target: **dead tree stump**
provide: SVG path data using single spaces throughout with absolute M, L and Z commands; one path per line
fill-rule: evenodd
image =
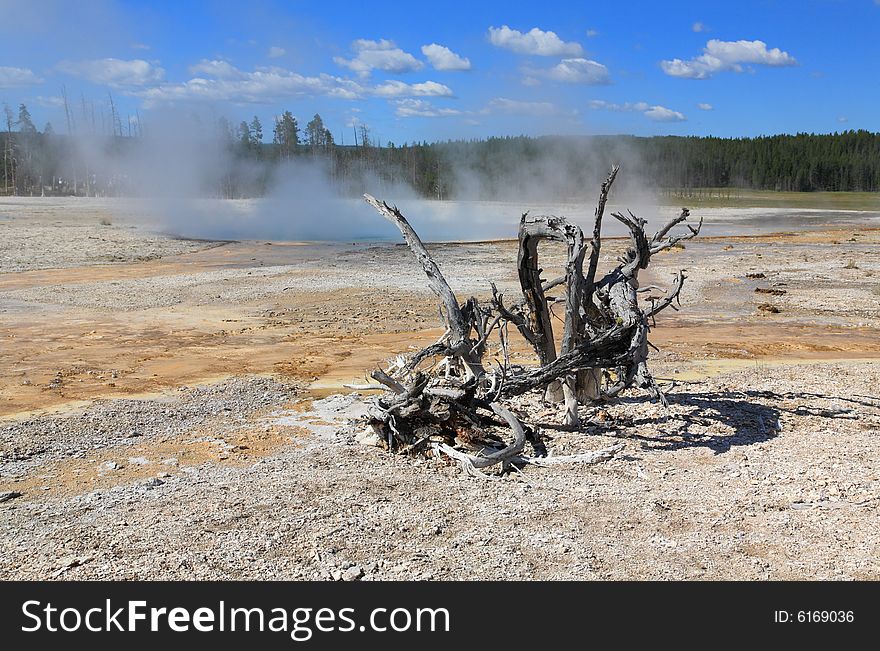
M 659 312 L 678 303 L 685 277 L 681 270 L 662 300 L 653 300 L 649 308 L 640 307 L 638 272 L 648 266 L 652 255 L 698 235 L 702 222 L 673 237 L 670 232 L 690 216 L 685 208 L 650 237 L 645 231 L 646 221 L 630 213 L 612 213 L 629 231 L 631 245 L 612 270 L 597 280 L 605 206 L 619 168 L 615 166 L 602 184 L 595 212 L 591 239 L 586 239 L 580 227 L 562 217 L 521 215 L 517 269 L 523 298 L 508 306 L 493 283 L 490 301 L 481 303 L 474 296 L 461 304 L 412 226 L 397 208 L 365 194 L 366 201 L 398 228 L 427 277 L 429 287 L 439 298 L 446 331 L 436 343 L 408 357 L 399 356 L 390 369 L 373 371 L 372 377 L 387 389 L 376 401 L 369 425 L 382 445 L 397 452 L 446 454 L 474 473 L 496 464 L 549 463 L 566 461 L 593 462 L 610 458 L 622 445 L 582 456 L 550 459 L 523 455 L 526 441 L 534 440 L 534 432 L 504 404 L 514 397 L 532 391 L 544 391 L 547 398 L 563 404 L 563 423 L 571 428 L 578 427 L 578 405 L 613 400 L 629 387 L 645 389 L 665 405 L 666 400 L 647 367 L 650 324 Z M 538 249 L 545 242 L 562 244 L 567 252 L 564 275 L 548 281 L 543 278 Z M 512 366 L 509 359 L 509 327 L 511 323 L 535 352 L 539 364 L 533 367 Z M 557 352 L 553 329 L 551 304 L 564 301 L 565 314 L 560 348 Z M 487 369 L 484 359 L 493 337 L 498 337 L 495 367 Z M 514 442 L 506 443 L 489 431 L 504 424 L 513 432 Z M 547 298 L 549 291 L 564 284 L 564 299 Z

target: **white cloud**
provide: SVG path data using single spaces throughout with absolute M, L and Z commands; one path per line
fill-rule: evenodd
M 655 105 L 646 111 L 644 111 L 644 115 L 650 119 L 655 121 L 672 122 L 686 121 L 687 118 L 681 112 L 675 111 L 659 105 Z
M 534 85 L 537 76 L 564 83 L 598 85 L 609 83 L 609 73 L 607 67 L 595 61 L 582 58 L 569 58 L 550 68 L 538 69 L 528 67 L 523 70 L 527 76 L 524 82 L 528 85 Z
M 450 97 L 454 95 L 452 89 L 445 85 L 432 81 L 420 82 L 422 83 L 409 84 L 396 80 L 389 80 L 372 89 L 371 94 L 384 97 L 419 96 Z
M 273 46 L 268 49 L 267 56 L 270 58 L 276 58 L 284 56 L 286 54 L 286 50 L 284 48 L 277 46 Z
M 252 71 L 243 71 L 223 60 L 204 60 L 189 68 L 194 77 L 182 83 L 166 84 L 129 93 L 144 99 L 149 104 L 204 100 L 255 103 L 268 103 L 282 98 L 323 96 L 347 100 L 359 99 L 372 96 L 390 98 L 423 97 L 447 97 L 455 95 L 448 86 L 431 81 L 409 84 L 394 80 L 372 87 L 350 79 L 324 74 L 313 76 L 305 76 L 280 67 L 259 67 Z
M 198 76 L 182 83 L 167 84 L 131 93 L 142 98 L 149 104 L 202 100 L 262 103 L 289 97 L 324 96 L 345 99 L 356 99 L 365 95 L 367 89 L 353 81 L 329 75 L 305 76 L 280 68 L 262 68 L 249 72 L 217 66 L 218 75 L 211 76 L 210 66 L 204 64 L 217 62 L 205 62 L 193 67 L 206 76 Z
M 697 79 L 706 79 L 721 71 L 729 71 L 740 72 L 744 70 L 743 64 L 752 64 L 776 67 L 797 65 L 796 59 L 778 48 L 768 49 L 765 42 L 759 40 L 751 41 L 742 40 L 736 41 L 723 41 L 714 39 L 707 42 L 703 54 L 689 60 L 676 59 L 660 61 L 660 66 L 667 75 L 684 78 Z
M 131 42 L 131 48 L 137 50 L 142 50 L 146 51 L 151 49 L 151 46 L 147 44 L 136 42 L 132 43 Z
M 10 67 L 0 66 L 0 88 L 9 88 L 41 84 L 43 80 L 34 74 L 32 70 L 26 68 Z
M 57 67 L 61 72 L 99 84 L 115 87 L 140 87 L 151 86 L 162 82 L 165 73 L 164 69 L 141 59 L 123 60 L 112 58 L 103 59 L 60 62 Z
M 838 118 L 838 122 L 842 123 L 846 123 L 850 120 L 845 116 L 841 116 Z M 880 4 L 880 0 L 875 0 L 877 4 Z
M 419 70 L 424 67 L 423 63 L 410 54 L 397 47 L 392 41 L 383 39 L 378 41 L 362 39 L 358 39 L 352 43 L 352 49 L 357 55 L 350 60 L 342 57 L 334 57 L 334 61 L 337 65 L 348 68 L 355 72 L 362 77 L 368 77 L 374 69 L 377 69 L 397 74 Z
M 697 105 L 698 109 L 705 111 L 710 111 L 714 110 L 714 106 L 712 104 L 708 103 L 698 103 Z
M 600 34 L 601 33 L 597 30 L 593 29 L 588 29 L 586 32 L 586 36 L 589 38 L 593 38 L 599 36 Z
M 692 27 L 692 31 L 696 33 L 700 33 L 705 32 L 710 30 L 704 23 L 698 21 L 698 22 L 693 23 Z
M 434 43 L 420 47 L 421 51 L 435 69 L 441 71 L 462 71 L 471 69 L 471 63 L 469 59 L 461 56 L 453 52 L 447 47 Z
M 607 102 L 603 100 L 592 100 L 589 104 L 590 108 L 598 110 L 606 110 L 618 112 L 638 112 L 650 119 L 655 121 L 672 122 L 687 121 L 686 116 L 680 112 L 669 109 L 660 105 L 651 105 L 645 102 L 627 103 L 622 104 Z
M 645 102 L 629 103 L 622 104 L 607 102 L 603 100 L 591 100 L 588 105 L 593 109 L 601 109 L 619 112 L 636 111 L 644 112 L 650 108 L 650 105 Z
M 214 77 L 221 79 L 237 79 L 244 78 L 245 74 L 227 61 L 219 60 L 212 60 L 202 59 L 199 63 L 189 67 L 190 73 L 194 75 L 201 74 Z
M 436 107 L 428 102 L 423 100 L 413 99 L 396 100 L 397 108 L 395 114 L 400 117 L 442 117 L 460 115 L 461 111 L 454 109 Z
M 495 46 L 505 48 L 521 54 L 548 56 L 579 56 L 584 52 L 581 45 L 575 42 L 563 42 L 554 31 L 542 31 L 536 27 L 525 33 L 510 28 L 505 25 L 500 28 L 489 27 L 489 41 Z
M 485 114 L 498 112 L 522 115 L 543 116 L 548 116 L 559 115 L 567 113 L 573 114 L 577 111 L 565 111 L 561 109 L 554 104 L 549 102 L 540 102 L 520 101 L 499 97 L 490 101 L 486 107 L 480 112 Z

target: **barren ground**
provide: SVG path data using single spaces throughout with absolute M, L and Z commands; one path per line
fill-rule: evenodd
M 532 468 L 493 480 L 474 479 L 443 463 L 402 458 L 356 444 L 348 420 L 358 414 L 358 402 L 342 384 L 363 381 L 364 371 L 409 346 L 431 342 L 440 334 L 436 304 L 405 247 L 386 244 L 213 243 L 173 239 L 141 228 L 113 201 L 18 200 L 0 202 L 0 496 L 21 493 L 0 503 L 0 578 L 337 578 L 347 570 L 366 579 L 461 578 L 880 578 L 880 231 L 874 218 L 818 219 L 758 236 L 702 237 L 653 260 L 646 281 L 664 285 L 677 269 L 689 270 L 680 313 L 664 312 L 653 332 L 655 376 L 667 379 L 672 406 L 665 411 L 635 391 L 617 406 L 584 410 L 584 432 L 560 431 L 554 409 L 532 400 L 523 416 L 540 426 L 551 455 L 626 443 L 624 453 L 601 466 Z M 487 277 L 512 295 L 516 290 L 514 242 L 433 245 L 432 250 L 458 296 L 487 294 Z M 607 240 L 609 263 L 626 242 Z

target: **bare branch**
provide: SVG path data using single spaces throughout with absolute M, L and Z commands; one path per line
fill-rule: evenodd
M 601 229 L 604 212 L 609 192 L 619 170 L 619 165 L 614 165 L 605 181 L 602 184 L 598 201 L 594 214 L 594 224 L 592 238 L 590 244 L 591 250 L 587 273 L 586 274 L 585 293 L 588 300 L 592 295 L 594 290 L 595 280 L 600 255 L 601 243 Z
M 427 250 L 416 232 L 398 209 L 376 199 L 369 194 L 365 194 L 364 199 L 384 217 L 398 228 L 407 244 L 415 256 L 428 278 L 428 284 L 432 291 L 440 298 L 445 309 L 445 317 L 451 333 L 453 345 L 458 347 L 469 337 L 470 329 L 466 324 L 456 297 L 432 257 Z

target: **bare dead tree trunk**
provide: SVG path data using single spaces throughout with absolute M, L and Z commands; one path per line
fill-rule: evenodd
M 509 307 L 492 282 L 492 298 L 484 305 L 473 297 L 460 303 L 420 238 L 398 209 L 365 194 L 366 201 L 398 228 L 427 277 L 429 286 L 440 299 L 447 332 L 434 344 L 371 376 L 388 390 L 377 402 L 369 427 L 387 448 L 411 453 L 431 450 L 451 456 L 473 473 L 495 464 L 535 462 L 521 454 L 525 444 L 535 433 L 502 402 L 531 391 L 544 391 L 547 396 L 564 401 L 563 425 L 578 427 L 578 405 L 614 399 L 628 387 L 642 387 L 666 405 L 665 398 L 648 370 L 648 335 L 654 316 L 677 302 L 686 276 L 680 272 L 663 300 L 651 299 L 651 308 L 643 309 L 638 302 L 638 272 L 648 266 L 651 256 L 699 233 L 702 222 L 681 235 L 669 236 L 672 229 L 690 216 L 686 208 L 649 238 L 645 230 L 646 221 L 630 213 L 615 212 L 611 215 L 629 229 L 631 245 L 612 270 L 597 281 L 601 246 L 601 227 L 608 196 L 618 172 L 616 165 L 603 183 L 596 208 L 591 240 L 587 241 L 580 227 L 562 217 L 521 215 L 517 267 L 522 299 Z M 566 246 L 565 275 L 549 281 L 543 279 L 538 250 L 544 240 Z M 512 367 L 509 362 L 508 324 L 512 324 L 537 354 L 537 368 Z M 565 314 L 561 344 L 557 352 L 553 332 L 551 304 L 564 301 Z M 504 423 L 514 434 L 514 442 L 504 445 L 484 433 Z M 504 360 L 490 370 L 482 363 L 493 335 L 497 335 L 496 353 Z M 462 441 L 479 450 L 477 457 L 455 448 L 453 443 Z M 548 298 L 548 292 L 564 284 L 564 299 Z M 602 459 L 615 452 L 602 451 L 575 460 Z

